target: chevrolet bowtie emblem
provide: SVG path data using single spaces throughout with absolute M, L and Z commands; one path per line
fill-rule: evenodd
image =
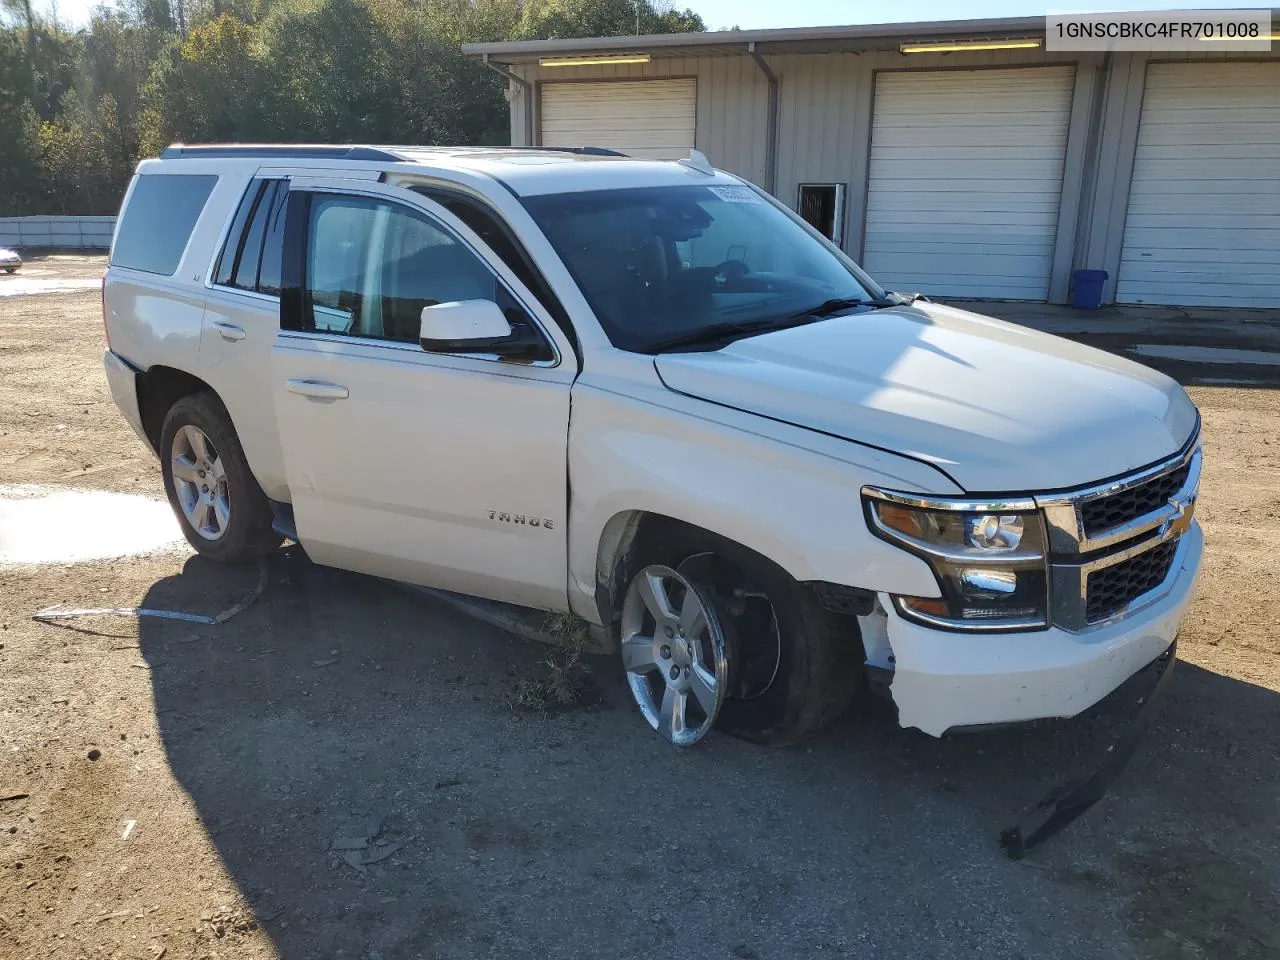
M 1193 517 L 1195 498 L 1193 497 L 1186 500 L 1170 497 L 1166 503 L 1175 511 L 1159 528 L 1159 536 L 1163 538 L 1168 535 L 1179 535 L 1189 528 Z

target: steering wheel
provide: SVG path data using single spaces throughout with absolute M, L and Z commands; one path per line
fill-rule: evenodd
M 748 274 L 751 270 L 746 263 L 739 259 L 730 259 L 722 262 L 712 269 L 712 276 L 718 286 L 723 286 Z

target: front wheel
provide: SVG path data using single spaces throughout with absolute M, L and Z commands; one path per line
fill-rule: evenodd
M 697 742 L 713 727 L 742 739 L 769 745 L 794 744 L 812 736 L 847 709 L 861 686 L 862 647 L 856 620 L 824 610 L 810 591 L 770 561 L 724 538 L 690 528 L 672 536 L 654 537 L 639 549 L 623 605 L 619 640 L 628 687 L 647 722 L 665 739 L 681 747 Z
M 6 273 L 12 275 L 16 271 L 17 267 L 5 267 L 4 269 Z
M 250 469 L 228 414 L 218 398 L 209 392 L 182 397 L 170 409 L 162 426 L 160 450 L 163 477 L 167 496 L 188 542 L 202 555 L 219 562 L 233 563 L 253 559 L 280 545 L 281 537 L 273 531 L 270 505 Z

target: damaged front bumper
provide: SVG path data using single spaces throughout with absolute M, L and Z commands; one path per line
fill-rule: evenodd
M 897 707 L 900 725 L 937 736 L 958 728 L 1006 724 L 1040 719 L 1072 717 L 1094 705 L 1171 647 L 1191 596 L 1203 554 L 1203 534 L 1196 523 L 1183 535 L 1175 578 L 1164 596 L 1134 612 L 1077 633 L 1055 628 L 1026 633 L 966 634 L 941 631 L 908 622 L 898 615 L 886 597 L 881 598 L 882 612 L 861 619 L 869 666 L 893 672 L 888 691 Z

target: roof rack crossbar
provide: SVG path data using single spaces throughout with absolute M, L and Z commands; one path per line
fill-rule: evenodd
M 175 144 L 166 148 L 161 154 L 161 159 L 194 158 L 235 158 L 336 159 L 401 162 L 403 158 L 397 154 L 379 148 L 363 146 L 303 146 L 248 144 L 228 144 L 194 145 Z

